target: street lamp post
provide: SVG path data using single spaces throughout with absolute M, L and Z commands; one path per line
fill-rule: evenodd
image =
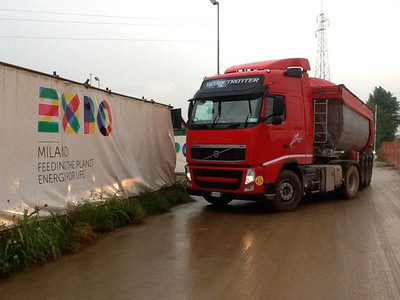
M 94 77 L 95 81 L 99 82 L 98 83 L 98 88 L 100 88 L 100 79 L 98 77 Z
M 374 157 L 376 154 L 376 142 L 377 134 L 376 136 L 377 124 L 377 104 L 375 104 L 375 108 L 374 115 L 375 115 L 374 122 L 374 151 L 373 149 L 374 153 Z M 374 158 L 375 160 L 375 157 Z
M 210 0 L 210 1 L 213 5 L 217 5 L 217 75 L 219 75 L 219 64 L 220 66 L 219 59 L 219 27 L 219 2 L 216 0 Z

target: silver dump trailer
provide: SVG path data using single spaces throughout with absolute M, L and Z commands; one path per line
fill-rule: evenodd
M 332 151 L 364 151 L 372 145 L 373 137 L 373 117 L 371 109 L 354 95 L 343 85 L 333 85 L 332 83 L 319 79 L 311 80 L 312 86 L 314 106 L 314 147 L 317 152 L 326 152 L 328 149 Z
M 305 168 L 303 179 L 305 183 L 305 189 L 311 192 L 339 190 L 345 198 L 352 198 L 357 195 L 357 191 L 366 187 L 371 183 L 373 162 L 372 150 L 374 135 L 373 112 L 369 107 L 343 85 L 337 85 L 325 80 L 314 78 L 310 78 L 313 106 L 314 166 Z

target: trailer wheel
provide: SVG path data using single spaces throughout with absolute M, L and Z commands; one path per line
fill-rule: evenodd
M 351 165 L 346 171 L 344 178 L 344 181 L 342 185 L 341 190 L 342 195 L 348 199 L 352 199 L 356 196 L 359 189 L 360 183 L 360 175 L 358 170 L 356 166 L 355 165 Z
M 224 206 L 231 202 L 232 200 L 232 198 L 226 197 L 220 197 L 204 196 L 205 200 L 212 204 L 216 206 Z
M 302 193 L 302 186 L 299 178 L 293 171 L 287 170 L 283 170 L 278 177 L 275 187 L 275 197 L 272 202 L 273 207 L 278 211 L 290 211 L 295 209 L 298 205 L 301 199 Z
M 372 180 L 373 160 L 369 158 L 367 161 L 367 171 L 366 186 L 369 186 Z
M 367 157 L 364 155 L 360 155 L 360 162 L 359 160 L 360 168 L 360 178 L 359 191 L 362 191 L 364 187 L 368 186 L 367 185 L 368 168 L 367 163 Z

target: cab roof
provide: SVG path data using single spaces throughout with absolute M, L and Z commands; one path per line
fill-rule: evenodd
M 239 65 L 233 66 L 229 68 L 225 71 L 225 74 L 229 74 L 233 73 L 253 71 L 270 70 L 285 70 L 291 67 L 301 67 L 305 71 L 309 71 L 310 67 L 308 59 L 302 58 L 289 58 L 287 59 L 273 60 L 257 62 Z

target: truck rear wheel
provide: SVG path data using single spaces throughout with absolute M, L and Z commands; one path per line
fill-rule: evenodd
M 294 210 L 298 205 L 301 199 L 302 193 L 302 186 L 299 178 L 293 171 L 287 170 L 283 170 L 278 177 L 275 187 L 275 197 L 272 202 L 273 207 L 278 211 L 282 211 L 281 212 Z
M 342 195 L 348 199 L 352 199 L 356 196 L 359 189 L 360 183 L 360 177 L 358 169 L 355 165 L 352 165 L 347 168 L 344 178 L 344 181 L 342 185 L 341 190 Z
M 367 161 L 367 171 L 366 186 L 369 186 L 371 182 L 372 178 L 372 174 L 373 162 L 372 158 L 369 158 Z
M 226 197 L 220 197 L 204 196 L 205 200 L 214 205 L 219 206 L 224 206 L 231 202 L 232 200 L 232 198 Z

